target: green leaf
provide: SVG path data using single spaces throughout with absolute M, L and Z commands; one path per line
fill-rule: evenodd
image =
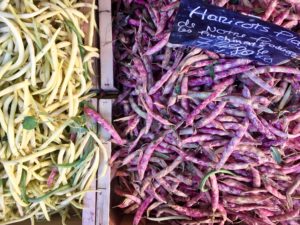
M 215 77 L 215 70 L 214 66 L 218 64 L 217 60 L 216 62 L 215 60 L 212 64 L 207 66 L 206 69 L 209 70 L 209 74 L 212 79 L 216 78 Z
M 215 75 L 214 66 L 209 66 L 209 74 L 212 79 L 216 78 L 215 77 Z
M 208 189 L 204 189 L 204 187 L 206 183 L 206 182 L 211 175 L 219 173 L 229 174 L 235 176 L 236 176 L 235 174 L 230 171 L 222 169 L 218 170 L 213 170 L 209 172 L 205 175 L 200 183 L 199 188 L 202 192 L 204 192 L 208 191 Z
M 166 160 L 170 159 L 170 157 L 168 155 L 158 152 L 153 153 L 155 154 L 155 156 L 159 157 Z
M 37 127 L 38 123 L 36 119 L 37 118 L 35 118 L 32 116 L 26 116 L 23 121 L 23 128 L 27 130 L 31 130 Z
M 96 132 L 97 132 L 97 124 L 91 117 L 87 117 L 86 127 L 90 130 Z
M 84 151 L 89 152 L 89 153 L 94 149 L 95 143 L 94 139 L 91 137 L 90 137 Z
M 176 88 L 174 89 L 175 93 L 179 95 L 181 91 L 181 89 L 179 85 L 174 87 Z
M 272 146 L 270 149 L 271 149 L 271 153 L 273 158 L 277 163 L 277 164 L 281 164 L 282 162 L 282 158 L 280 153 L 277 148 Z

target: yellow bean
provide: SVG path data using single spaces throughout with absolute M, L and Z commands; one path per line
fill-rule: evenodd
M 95 153 L 94 157 L 94 161 L 90 169 L 86 174 L 82 181 L 80 188 L 82 190 L 84 190 L 90 187 L 92 182 L 96 178 L 98 166 L 100 161 L 100 156 L 99 151 L 96 150 Z
M 0 68 L 0 80 L 4 74 L 9 70 L 12 64 L 12 60 L 9 61 L 2 66 Z
M 12 186 L 14 190 L 17 194 L 18 195 L 22 194 L 21 193 L 19 186 L 19 183 L 18 183 L 14 174 L 13 171 L 14 166 L 8 165 L 3 164 L 3 166 L 9 180 L 9 184 L 12 185 Z
M 15 140 L 14 117 L 16 112 L 17 106 L 17 98 L 18 97 L 14 96 L 11 106 L 11 109 L 8 124 L 7 133 L 8 143 L 11 151 L 14 156 L 19 156 L 19 153 L 15 145 Z
M 92 58 L 99 58 L 100 54 L 99 56 L 99 53 L 95 52 L 91 52 L 87 54 L 84 58 L 83 63 L 88 62 L 92 60 Z
M 17 15 L 22 19 L 28 19 L 38 16 L 40 14 L 41 14 L 49 8 L 50 7 L 45 7 L 41 9 L 38 10 L 38 11 L 31 13 L 21 14 Z M 15 19 L 14 15 L 10 13 L 2 12 L 0 12 L 0 16 L 10 19 Z M 9 2 L 9 0 L 6 1 Z
M 50 147 L 44 149 L 23 157 L 18 158 L 13 160 L 5 161 L 7 160 L 1 160 L 0 162 L 4 165 L 13 165 L 19 163 L 23 163 L 30 160 L 37 158 L 41 156 L 46 155 L 50 153 L 55 151 L 60 150 L 60 148 L 67 146 L 63 144 L 63 145 L 50 146 Z
M 74 110 L 73 97 L 73 86 L 72 82 L 69 82 L 68 85 L 68 100 L 69 112 L 68 114 L 70 118 L 76 115 L 74 113 L 75 108 Z
M 40 202 L 40 206 L 44 215 L 46 220 L 49 221 L 50 221 L 50 219 L 46 206 L 44 202 L 42 202 L 44 201 Z
M 31 69 L 31 82 L 32 86 L 36 87 L 36 65 L 35 52 L 33 43 L 30 37 L 26 34 L 25 33 L 25 37 L 29 48 L 30 57 Z
M 8 87 L 3 90 L 0 91 L 0 97 L 2 97 L 3 96 L 11 93 L 18 89 L 24 88 L 24 87 L 29 85 L 29 82 L 26 80 L 17 84 L 12 85 Z
M 3 129 L 6 134 L 7 132 L 7 124 L 4 118 L 4 115 L 0 107 L 0 121 L 1 129 Z
M 95 20 L 95 14 L 93 13 L 91 13 L 90 17 L 89 26 L 89 31 L 88 44 L 89 46 L 93 46 L 94 38 L 94 28 L 96 23 Z M 93 12 L 95 9 L 95 0 L 92 1 L 92 5 L 91 12 Z
M 0 21 L 7 25 L 8 26 L 10 30 L 13 35 L 16 42 L 16 48 L 17 46 L 16 52 L 18 53 L 18 57 L 16 61 L 13 65 L 10 66 L 10 70 L 13 70 L 19 67 L 22 63 L 24 59 L 24 54 L 25 50 L 24 49 L 24 45 L 21 36 L 19 32 L 16 28 L 17 26 L 15 25 L 7 19 L 0 15 Z
M 62 101 L 64 94 L 65 91 L 72 75 L 74 68 L 75 62 L 78 52 L 78 42 L 76 34 L 73 31 L 72 33 L 72 47 L 70 59 L 63 83 L 61 88 L 59 100 Z

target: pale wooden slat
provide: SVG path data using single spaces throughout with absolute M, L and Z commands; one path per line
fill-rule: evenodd
M 104 189 L 100 192 L 102 193 L 97 193 L 97 209 L 96 224 L 99 225 L 109 225 L 110 205 L 110 173 L 111 171 L 109 167 L 106 173 L 103 177 L 98 176 L 97 187 L 99 189 Z M 100 113 L 107 122 L 112 123 L 112 106 L 113 100 L 109 99 L 100 99 L 99 102 L 99 111 Z M 110 159 L 111 153 L 111 142 L 104 140 L 110 140 L 109 136 L 105 130 L 100 128 L 100 135 L 102 139 L 104 142 L 103 143 L 107 151 L 108 156 Z M 101 172 L 99 169 L 99 176 Z
M 82 225 L 95 225 L 96 223 L 96 206 L 95 208 L 96 202 L 96 196 L 95 192 L 89 192 L 85 194 L 84 201 L 84 208 L 82 212 Z M 91 185 L 90 190 L 96 190 L 96 181 L 94 180 Z
M 99 16 L 100 38 L 100 56 L 101 74 L 100 78 L 101 88 L 104 91 L 114 91 L 117 89 L 114 87 L 113 68 L 113 56 L 112 33 L 112 23 L 111 4 L 111 0 L 99 0 Z
M 112 35 L 112 23 L 111 4 L 111 0 L 99 0 L 99 17 L 100 39 L 100 85 L 102 91 L 112 91 L 116 90 L 114 86 L 113 67 L 113 58 Z M 99 174 L 97 184 L 97 189 L 103 189 L 101 192 L 97 193 L 97 204 L 96 225 L 109 225 L 110 223 L 110 168 L 109 168 L 104 176 L 100 177 L 101 170 L 97 173 Z M 107 122 L 112 123 L 112 100 L 108 99 L 99 99 L 99 106 L 98 110 Z M 107 141 L 104 141 L 104 145 L 110 159 L 111 153 L 111 142 Z M 103 140 L 109 140 L 109 136 L 106 131 L 100 128 L 100 135 Z
M 98 194 L 94 191 L 92 191 L 87 193 L 86 193 L 84 197 L 84 208 L 82 212 L 82 225 L 96 225 L 96 209 L 97 211 L 96 204 L 96 194 Z M 96 180 L 94 180 L 91 185 L 90 190 L 96 190 L 97 188 L 97 184 Z M 96 99 L 92 99 L 91 101 L 92 105 L 96 108 L 98 107 L 98 100 Z

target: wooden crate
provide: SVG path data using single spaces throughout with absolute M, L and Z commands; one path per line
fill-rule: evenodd
M 112 31 L 111 6 L 111 0 L 98 0 L 98 8 L 95 13 L 95 20 L 98 22 L 99 32 L 95 31 L 94 45 L 100 48 L 100 60 L 95 60 L 94 69 L 95 74 L 92 78 L 93 85 L 92 92 L 100 93 L 101 90 L 106 92 L 115 91 L 114 85 L 113 72 Z M 98 178 L 92 182 L 90 189 L 91 191 L 86 194 L 83 201 L 84 203 L 84 208 L 82 212 L 82 220 L 77 217 L 71 217 L 67 222 L 68 224 L 77 225 L 108 225 L 110 220 L 109 218 L 110 202 L 110 169 L 107 170 L 106 174 L 102 177 L 100 177 L 101 169 L 102 165 L 101 164 L 98 173 Z M 112 122 L 112 100 L 108 99 L 99 99 L 95 98 L 90 100 L 92 104 L 108 122 Z M 61 219 L 59 215 L 52 217 L 50 222 L 47 221 L 37 222 L 37 224 L 46 225 L 61 225 Z M 109 159 L 111 155 L 111 143 L 108 141 L 104 141 L 103 143 L 107 151 Z M 99 129 L 99 133 L 102 139 L 109 140 L 110 138 L 105 130 Z M 28 220 L 15 224 L 18 225 L 29 225 L 32 223 Z M 90 3 L 94 0 L 84 0 L 84 2 Z M 83 8 L 82 12 L 84 13 L 88 9 Z M 86 29 L 87 25 L 82 28 Z M 94 190 L 98 190 L 101 189 L 101 192 Z

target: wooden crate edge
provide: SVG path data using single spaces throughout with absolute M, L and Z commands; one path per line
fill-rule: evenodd
M 84 197 L 83 204 L 84 202 L 84 208 L 82 211 L 82 225 L 96 225 L 96 194 L 95 190 L 97 189 L 97 184 L 95 179 L 92 183 L 90 188 L 91 192 L 86 193 Z M 97 109 L 98 107 L 98 100 L 94 98 L 94 99 L 91 100 L 92 105 Z
M 114 69 L 113 60 L 113 50 L 112 27 L 112 16 L 111 9 L 112 5 L 111 0 L 99 0 L 99 20 L 100 52 L 100 86 L 101 90 L 105 92 L 109 92 L 116 91 L 114 84 L 114 78 L 113 73 Z
M 103 177 L 102 170 L 99 170 L 98 172 L 97 189 L 99 189 L 103 191 L 97 193 L 97 198 L 96 202 L 97 206 L 96 217 L 96 224 L 99 225 L 109 225 L 110 221 L 110 196 L 111 188 L 110 183 L 111 179 L 110 174 L 111 176 L 111 170 L 109 166 L 106 172 Z M 113 100 L 111 99 L 100 99 L 99 102 L 98 107 L 99 105 L 99 111 L 103 118 L 110 123 L 112 123 L 112 108 Z M 112 148 L 112 143 L 109 141 L 104 141 L 103 143 L 107 152 L 108 157 L 110 160 Z M 100 128 L 100 134 L 102 138 L 102 140 L 108 140 L 111 138 L 110 137 L 106 130 Z

